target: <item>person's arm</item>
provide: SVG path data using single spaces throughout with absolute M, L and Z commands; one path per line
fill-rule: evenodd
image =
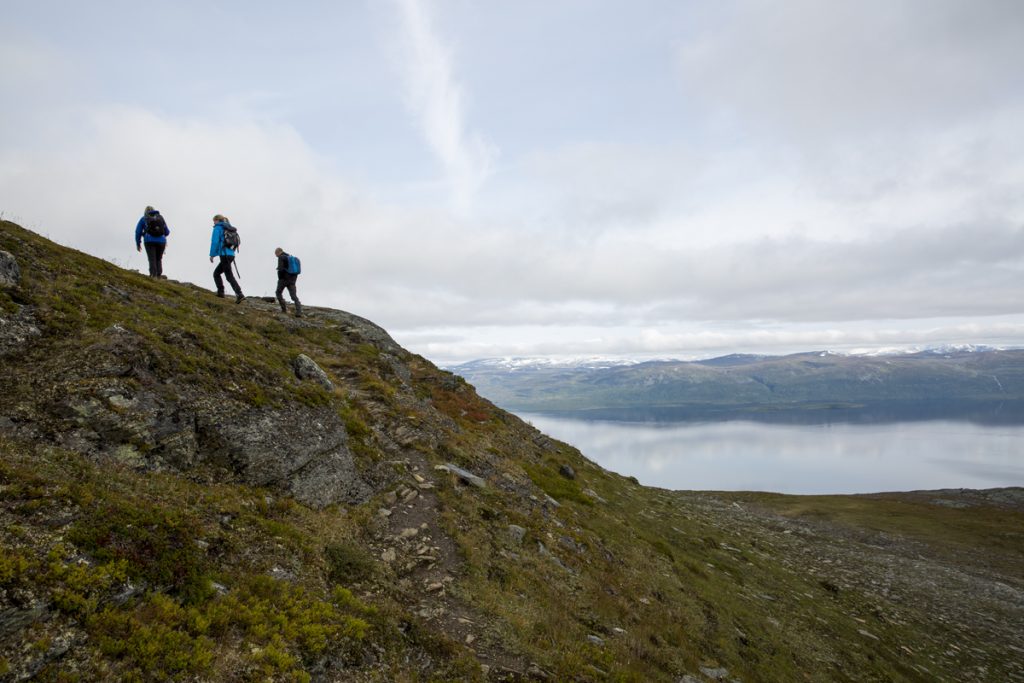
M 222 243 L 222 234 L 223 230 L 220 225 L 216 225 L 213 230 L 211 240 L 210 254 L 211 263 L 215 256 L 220 254 Z
M 287 274 L 288 262 L 288 255 L 285 253 L 278 257 L 278 262 L 277 267 L 278 277 L 283 278 Z
M 145 227 L 145 216 L 143 216 L 137 224 L 135 232 L 135 240 L 137 248 L 137 251 L 141 251 L 141 243 L 142 237 Z

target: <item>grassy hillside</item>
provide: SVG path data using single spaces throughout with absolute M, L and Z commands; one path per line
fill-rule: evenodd
M 803 497 L 668 491 L 645 487 L 601 468 L 479 397 L 463 380 L 398 347 L 383 330 L 352 314 L 311 307 L 303 320 L 280 315 L 269 302 L 232 303 L 191 285 L 153 280 L 57 245 L 7 222 L 0 223 L 0 249 L 17 259 L 21 279 L 0 291 L 0 681 L 186 680 L 377 681 L 486 680 L 671 681 L 1004 681 L 1024 678 L 1024 497 L 1020 490 L 855 497 Z M 300 378 L 295 361 L 301 353 L 317 364 L 329 382 Z

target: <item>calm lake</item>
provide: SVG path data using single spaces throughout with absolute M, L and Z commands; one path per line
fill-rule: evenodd
M 642 484 L 677 490 L 752 490 L 799 494 L 860 493 L 947 488 L 984 488 L 1024 485 L 1024 424 L 996 424 L 954 419 L 906 421 L 873 420 L 843 421 L 801 419 L 789 421 L 718 420 L 714 421 L 631 421 L 569 418 L 520 412 L 520 416 L 545 433 L 578 447 L 588 458 L 619 474 L 636 477 Z

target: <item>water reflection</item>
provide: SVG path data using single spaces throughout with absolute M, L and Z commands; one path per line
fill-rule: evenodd
M 853 423 L 779 424 L 741 420 L 710 422 L 632 422 L 570 419 L 548 415 L 526 414 L 520 415 L 542 431 L 578 447 L 588 458 L 620 474 L 634 476 L 643 484 L 672 489 L 721 490 L 757 490 L 804 494 L 852 493 L 945 488 L 983 488 L 1024 485 L 1024 424 L 995 425 L 953 420 L 864 424 Z

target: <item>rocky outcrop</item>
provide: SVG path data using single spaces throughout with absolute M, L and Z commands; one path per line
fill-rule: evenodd
M 5 287 L 15 287 L 19 285 L 20 281 L 20 269 L 17 261 L 13 255 L 8 252 L 0 250 L 0 286 Z
M 317 509 L 335 503 L 360 503 L 374 493 L 356 470 L 344 425 L 335 411 L 292 404 L 280 409 L 246 407 L 225 396 L 221 400 L 188 396 L 170 397 L 149 389 L 133 390 L 130 383 L 116 383 L 65 396 L 52 412 L 62 419 L 46 425 L 56 443 L 70 450 L 115 459 L 127 465 L 147 469 L 169 468 L 186 471 L 203 464 L 221 468 L 234 479 L 248 484 L 273 488 Z
M 0 357 L 15 353 L 28 347 L 34 339 L 41 335 L 41 331 L 30 307 L 13 304 L 14 311 L 0 308 Z M 21 272 L 17 261 L 13 255 L 6 251 L 0 250 L 0 288 L 15 288 L 19 286 L 21 277 Z
M 0 308 L 0 358 L 23 350 L 29 347 L 33 341 L 41 335 L 41 330 L 30 308 L 21 306 L 15 314 L 6 314 Z
M 325 320 L 329 326 L 336 326 L 347 336 L 360 341 L 367 341 L 383 351 L 394 354 L 401 354 L 405 352 L 383 328 L 366 319 L 347 312 L 330 309 L 317 308 L 309 310 Z
M 286 491 L 301 502 L 317 507 L 339 502 L 356 503 L 366 500 L 373 492 L 359 476 L 348 448 L 345 427 L 336 413 L 329 409 L 290 405 L 285 408 L 250 410 L 229 419 L 218 416 L 199 415 L 197 429 L 200 458 L 225 463 L 245 482 L 259 486 L 272 486 Z
M 116 324 L 104 329 L 101 340 L 87 347 L 81 357 L 48 358 L 46 372 L 63 377 L 59 384 L 44 384 L 24 395 L 13 417 L 0 427 L 30 441 L 41 439 L 94 458 L 114 460 L 133 468 L 150 470 L 169 469 L 187 472 L 201 466 L 222 473 L 219 478 L 273 489 L 312 507 L 362 502 L 374 493 L 356 468 L 345 425 L 335 409 L 292 401 L 274 406 L 255 407 L 240 400 L 237 391 L 212 391 L 188 382 L 161 382 L 151 370 L 156 358 L 150 344 L 140 335 Z M 3 331 L 10 328 L 0 321 L 0 349 L 7 348 Z
M 314 361 L 304 354 L 300 354 L 293 360 L 292 365 L 296 375 L 299 379 L 306 380 L 311 380 L 317 382 L 329 391 L 333 390 L 334 386 L 324 370 Z

